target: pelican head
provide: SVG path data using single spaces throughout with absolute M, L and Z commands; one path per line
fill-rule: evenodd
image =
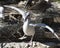
M 25 22 L 28 17 L 30 13 L 28 12 L 26 13 L 21 17 L 24 19 L 24 20 Z

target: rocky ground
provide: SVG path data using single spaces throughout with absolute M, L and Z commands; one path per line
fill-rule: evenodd
M 56 46 L 56 44 L 51 42 L 43 44 L 44 43 L 34 42 L 32 43 L 34 44 L 29 46 L 28 43 L 22 42 L 18 43 L 12 42 L 14 43 L 3 43 L 5 44 L 2 43 L 0 44 L 1 46 L 0 48 L 58 48 L 60 46 Z M 2 46 L 2 45 L 3 45 L 4 46 Z

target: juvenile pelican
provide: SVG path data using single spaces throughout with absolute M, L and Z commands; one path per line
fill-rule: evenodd
M 23 29 L 23 33 L 24 31 L 25 35 L 30 36 L 32 36 L 31 41 L 33 39 L 35 32 L 35 28 L 36 26 L 46 28 L 52 32 L 56 37 L 58 39 L 60 39 L 57 34 L 56 34 L 52 28 L 47 25 L 42 23 L 36 24 L 31 24 L 30 21 L 29 16 L 29 12 L 25 12 L 25 11 L 17 8 L 13 6 L 4 5 L 4 7 L 10 8 L 15 10 L 19 12 L 22 16 L 22 17 L 24 20 Z

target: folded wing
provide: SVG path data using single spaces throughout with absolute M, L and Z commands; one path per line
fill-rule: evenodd
M 52 28 L 47 25 L 43 23 L 33 24 L 32 23 L 28 25 L 35 27 L 37 26 L 40 27 L 45 28 L 52 32 L 52 34 L 54 34 L 56 38 L 60 40 L 60 39 L 57 34 L 56 34 Z

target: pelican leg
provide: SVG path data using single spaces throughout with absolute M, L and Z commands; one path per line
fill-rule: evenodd
M 32 41 L 34 36 L 32 36 L 31 40 L 26 44 L 24 48 L 33 48 L 33 42 Z
M 34 35 L 32 35 L 31 39 L 28 44 L 29 47 L 33 47 L 33 39 Z

